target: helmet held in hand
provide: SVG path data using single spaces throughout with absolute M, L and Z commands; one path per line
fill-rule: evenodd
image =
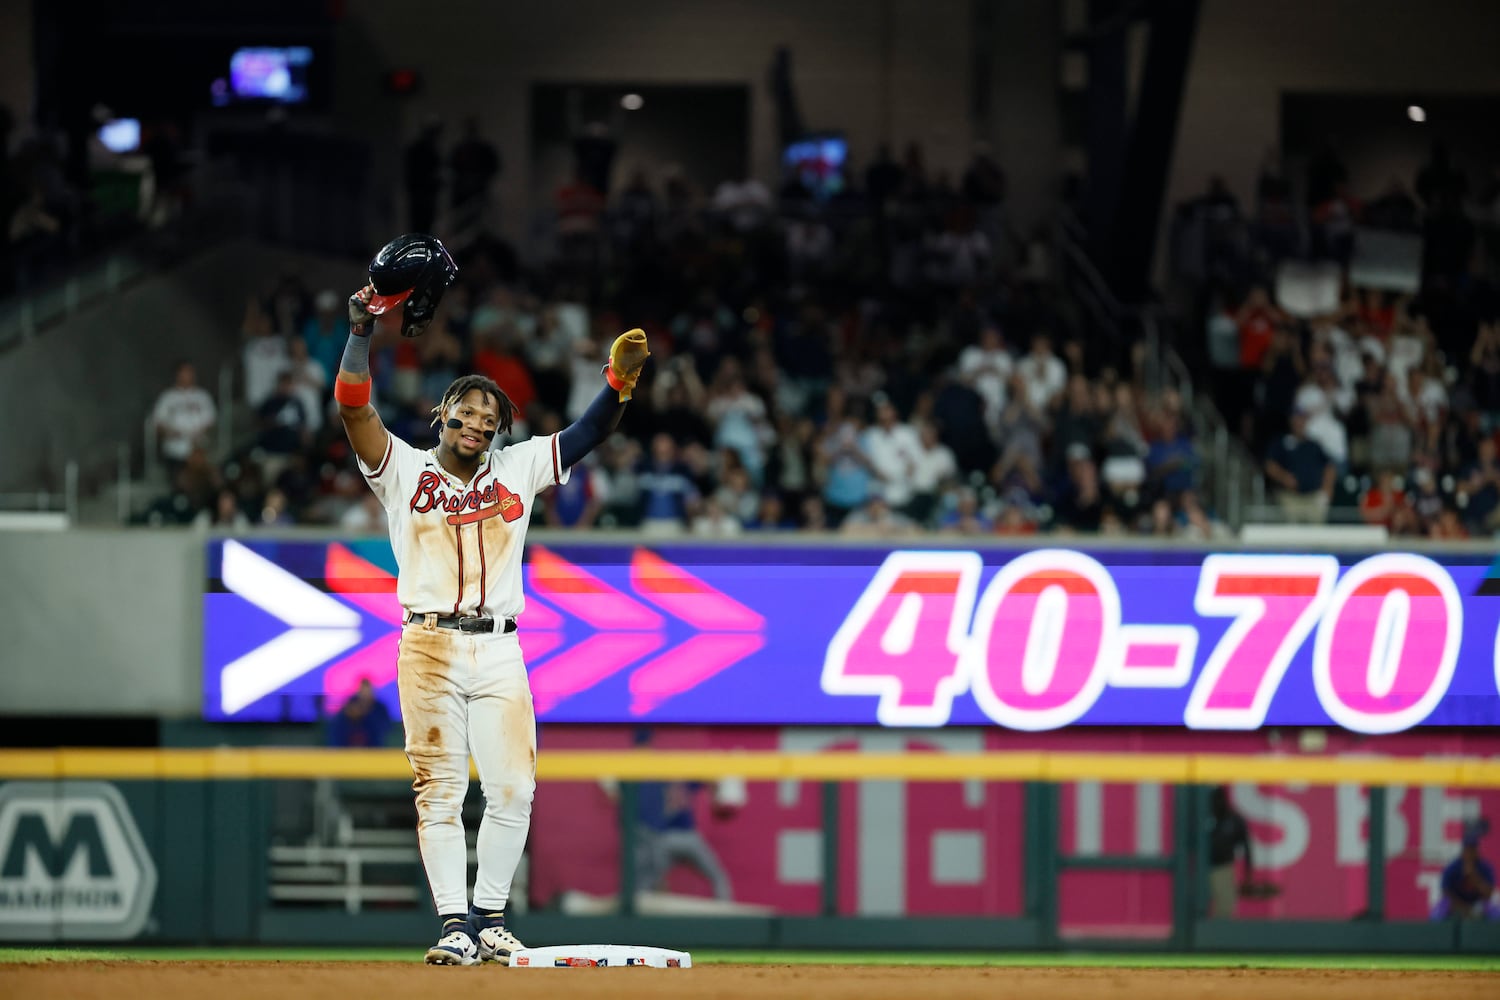
M 399 236 L 388 243 L 378 252 L 369 265 L 369 279 L 374 291 L 366 310 L 375 317 L 383 314 L 402 306 L 400 332 L 403 337 L 415 337 L 421 334 L 432 319 L 445 291 L 455 281 L 458 271 L 453 259 L 440 240 L 430 234 L 410 233 Z

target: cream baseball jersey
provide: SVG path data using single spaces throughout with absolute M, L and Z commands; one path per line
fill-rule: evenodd
M 518 616 L 524 607 L 521 567 L 525 535 L 537 494 L 551 485 L 567 483 L 571 471 L 561 465 L 556 435 L 539 436 L 486 453 L 469 484 L 445 471 L 432 450 L 419 450 L 390 434 L 383 460 L 373 469 L 360 462 L 361 471 L 387 511 L 391 544 L 398 563 L 397 597 L 405 610 L 419 614 Z

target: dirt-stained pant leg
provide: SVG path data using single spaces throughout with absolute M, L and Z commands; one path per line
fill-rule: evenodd
M 467 911 L 467 850 L 461 815 L 468 784 L 467 708 L 463 683 L 468 671 L 458 660 L 468 655 L 458 633 L 414 623 L 403 628 L 398 657 L 398 686 L 405 733 L 405 748 L 414 773 L 420 852 L 438 914 L 461 913 Z
M 536 732 L 532 697 L 516 634 L 479 635 L 473 641 L 477 680 L 469 702 L 468 729 L 470 745 L 481 780 L 486 802 L 477 842 L 478 869 L 474 894 L 474 907 L 483 912 L 500 912 L 508 901 L 514 875 L 526 843 L 535 788 Z

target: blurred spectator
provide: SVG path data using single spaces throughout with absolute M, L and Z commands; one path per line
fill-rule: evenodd
M 1202 542 L 1221 541 L 1234 537 L 1228 526 L 1217 520 L 1203 507 L 1195 491 L 1187 490 L 1178 497 L 1178 525 L 1176 531 L 1178 537 Z
M 981 332 L 979 342 L 965 348 L 959 356 L 959 374 L 984 399 L 986 418 L 992 422 L 997 422 L 1007 400 L 1007 395 L 1015 368 L 1014 361 L 1005 346 L 1001 331 L 995 326 L 986 326 Z
M 428 116 L 423 122 L 419 134 L 405 149 L 403 159 L 403 180 L 406 196 L 409 231 L 421 233 L 432 233 L 435 228 L 437 210 L 442 184 L 442 159 L 439 147 L 442 125 L 436 117 Z
M 655 892 L 664 891 L 666 877 L 676 865 L 685 864 L 696 870 L 709 882 L 715 898 L 725 902 L 733 899 L 731 882 L 715 852 L 698 829 L 697 800 L 706 786 L 701 782 L 638 782 L 634 784 L 637 815 L 636 885 L 639 891 Z M 606 779 L 600 783 L 611 802 L 618 800 L 618 783 L 613 779 Z M 651 739 L 648 729 L 635 733 L 635 746 L 649 746 Z M 717 809 L 722 818 L 730 814 L 727 809 Z
M 392 724 L 390 712 L 376 695 L 373 685 L 368 678 L 362 678 L 356 693 L 349 698 L 329 720 L 327 730 L 327 741 L 330 746 L 372 748 L 385 746 Z
M 1253 882 L 1253 862 L 1248 826 L 1243 818 L 1230 803 L 1228 787 L 1216 786 L 1210 793 L 1210 818 L 1208 855 L 1209 873 L 1209 917 L 1226 920 L 1235 916 L 1240 886 Z M 1236 860 L 1241 853 L 1244 858 L 1244 872 L 1242 878 L 1236 879 Z
M 264 527 L 279 527 L 291 525 L 295 523 L 289 500 L 285 492 L 279 488 L 273 486 L 265 495 L 257 522 Z
M 877 494 L 870 497 L 863 506 L 849 513 L 839 525 L 839 532 L 845 536 L 871 538 L 887 538 L 910 534 L 916 530 L 916 525 L 903 514 L 893 510 L 881 495 Z
M 241 368 L 243 377 L 245 400 L 251 410 L 258 409 L 261 404 L 274 390 L 277 378 L 288 361 L 287 340 L 278 334 L 269 315 L 259 297 L 252 295 L 247 298 L 245 315 L 242 324 L 242 335 L 246 338 L 242 349 Z
M 1068 372 L 1062 361 L 1053 354 L 1050 337 L 1045 332 L 1032 337 L 1031 350 L 1015 366 L 1020 385 L 1027 395 L 1027 400 L 1036 411 L 1043 412 L 1049 408 L 1054 398 L 1060 394 L 1065 386 Z
M 928 524 L 937 510 L 940 494 L 944 486 L 958 478 L 959 470 L 952 450 L 940 442 L 936 426 L 930 420 L 920 423 L 918 443 L 914 458 L 910 481 L 912 496 L 905 509 L 907 514 L 918 524 Z
M 1460 518 L 1459 512 L 1455 507 L 1445 504 L 1442 508 L 1436 522 L 1430 525 L 1427 532 L 1427 537 L 1434 540 L 1443 540 L 1454 541 L 1469 538 L 1469 533 Z
M 1067 452 L 1067 475 L 1054 516 L 1056 525 L 1073 531 L 1094 532 L 1099 530 L 1105 514 L 1105 502 L 1100 490 L 1098 470 L 1087 446 L 1081 443 L 1073 443 Z
M 715 427 L 713 442 L 715 448 L 731 448 L 754 480 L 760 481 L 766 462 L 765 451 L 775 436 L 769 421 L 765 401 L 748 390 L 737 362 L 726 360 L 721 366 L 708 395 L 705 413 L 709 425 Z
M 937 527 L 940 532 L 969 536 L 986 535 L 994 531 L 993 521 L 981 512 L 977 493 L 970 487 L 965 486 L 953 490 L 953 506 L 939 517 Z
M 265 463 L 268 476 L 274 480 L 289 459 L 304 449 L 310 442 L 309 420 L 303 403 L 297 392 L 295 374 L 285 368 L 278 377 L 274 391 L 257 409 L 257 419 L 260 429 L 257 445 L 266 455 Z
M 288 355 L 283 370 L 289 378 L 288 383 L 291 394 L 301 403 L 309 433 L 315 436 L 324 425 L 325 409 L 325 391 L 330 378 L 320 362 L 309 356 L 306 342 L 299 338 L 293 338 L 287 342 Z
M 1344 471 L 1347 467 L 1349 452 L 1348 434 L 1343 418 L 1352 404 L 1353 396 L 1352 391 L 1347 392 L 1338 384 L 1331 360 L 1327 359 L 1325 350 L 1323 360 L 1318 361 L 1294 397 L 1293 408 L 1307 414 L 1306 435 L 1321 446 L 1338 471 Z
M 1395 505 L 1391 513 L 1390 530 L 1397 535 L 1418 535 L 1440 519 L 1449 502 L 1440 490 L 1433 470 L 1425 465 L 1419 464 L 1412 468 L 1411 481 L 1415 488 L 1405 496 L 1405 503 Z
M 1192 439 L 1175 415 L 1163 415 L 1160 422 L 1157 440 L 1150 445 L 1146 459 L 1146 465 L 1149 479 L 1168 496 L 1174 499 L 1195 485 L 1198 463 L 1198 456 Z
M 1374 483 L 1363 494 L 1360 500 L 1360 515 L 1365 523 L 1391 529 L 1397 510 L 1407 504 L 1406 493 L 1395 484 L 1394 474 L 1389 470 L 1381 470 L 1377 475 Z
M 450 152 L 448 166 L 452 180 L 450 229 L 453 233 L 469 236 L 477 234 L 487 220 L 491 187 L 502 168 L 501 158 L 495 147 L 480 135 L 477 118 L 470 116 L 464 120 L 462 136 Z
M 780 495 L 773 493 L 766 493 L 760 497 L 754 517 L 744 524 L 747 529 L 759 531 L 782 531 L 795 529 L 796 525 L 787 511 L 785 504 Z
M 709 497 L 699 505 L 697 512 L 692 518 L 691 529 L 694 536 L 728 538 L 737 536 L 742 533 L 743 527 L 740 521 L 726 509 L 718 494 Z
M 197 512 L 193 522 L 196 527 L 204 528 L 211 527 L 220 529 L 237 531 L 247 529 L 251 522 L 240 507 L 236 493 L 232 489 L 224 488 L 219 491 L 212 509 L 205 507 Z
M 1366 409 L 1369 428 L 1369 445 L 1368 464 L 1376 471 L 1387 469 L 1397 471 L 1406 469 L 1411 462 L 1414 434 L 1398 392 L 1396 378 L 1393 374 L 1385 373 L 1381 379 L 1378 393 L 1368 396 Z
M 687 529 L 692 511 L 700 498 L 690 471 L 680 459 L 676 443 L 666 433 L 659 433 L 652 439 L 650 457 L 641 460 L 636 476 L 640 491 L 640 511 L 637 521 L 648 535 L 668 535 L 682 533 Z
M 1442 896 L 1431 912 L 1431 920 L 1500 920 L 1500 905 L 1495 898 L 1496 878 L 1493 866 L 1479 854 L 1479 842 L 1490 827 L 1488 822 L 1483 819 L 1466 824 L 1459 856 L 1443 869 L 1440 885 Z
M 152 412 L 151 420 L 158 440 L 161 456 L 168 464 L 169 474 L 186 461 L 193 448 L 208 448 L 217 416 L 215 404 L 208 392 L 197 385 L 195 366 L 185 360 L 176 365 L 173 384 L 159 395 Z
M 1464 516 L 1472 532 L 1478 534 L 1488 534 L 1500 526 L 1500 460 L 1497 456 L 1497 446 L 1494 437 L 1486 437 L 1479 442 L 1477 460 L 1462 473 L 1463 489 L 1468 498 Z
M 515 353 L 512 340 L 502 334 L 475 331 L 474 340 L 475 348 L 469 364 L 473 371 L 495 381 L 516 406 L 516 423 L 523 425 L 527 422 L 528 409 L 536 398 L 535 386 L 525 362 Z M 513 433 L 518 436 L 528 433 L 523 427 Z
M 822 498 L 829 523 L 835 527 L 852 511 L 863 506 L 873 491 L 873 473 L 869 457 L 860 446 L 863 433 L 863 422 L 859 413 L 862 404 L 850 402 L 839 387 L 831 387 L 826 398 L 827 415 L 816 457 L 817 476 L 823 481 Z
M 921 439 L 911 426 L 901 421 L 893 404 L 881 396 L 875 403 L 875 424 L 864 432 L 860 447 L 868 459 L 870 469 L 878 481 L 878 489 L 889 507 L 895 510 L 905 510 L 916 496 L 913 482 L 922 448 Z
M 341 529 L 356 534 L 388 534 L 388 514 L 378 498 L 371 490 L 365 490 L 356 502 L 350 505 L 339 518 L 338 524 Z
M 1266 476 L 1280 488 L 1278 499 L 1289 523 L 1325 523 L 1335 476 L 1335 467 L 1322 447 L 1306 436 L 1307 414 L 1299 409 L 1292 414 L 1290 431 L 1272 445 L 1265 464 Z
M 336 376 L 348 336 L 348 322 L 344 299 L 334 289 L 324 289 L 318 293 L 314 300 L 314 314 L 301 326 L 300 335 L 306 344 L 309 356 L 320 364 L 325 373 L 331 377 Z M 430 336 L 433 330 L 430 326 L 424 337 Z

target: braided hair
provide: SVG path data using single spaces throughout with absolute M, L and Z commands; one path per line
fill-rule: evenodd
M 497 409 L 497 433 L 508 434 L 512 428 L 516 409 L 515 405 L 493 380 L 482 375 L 472 374 L 459 377 L 451 383 L 440 401 L 433 409 L 432 425 L 439 425 L 450 408 L 472 390 L 479 390 L 488 397 L 492 397 Z

